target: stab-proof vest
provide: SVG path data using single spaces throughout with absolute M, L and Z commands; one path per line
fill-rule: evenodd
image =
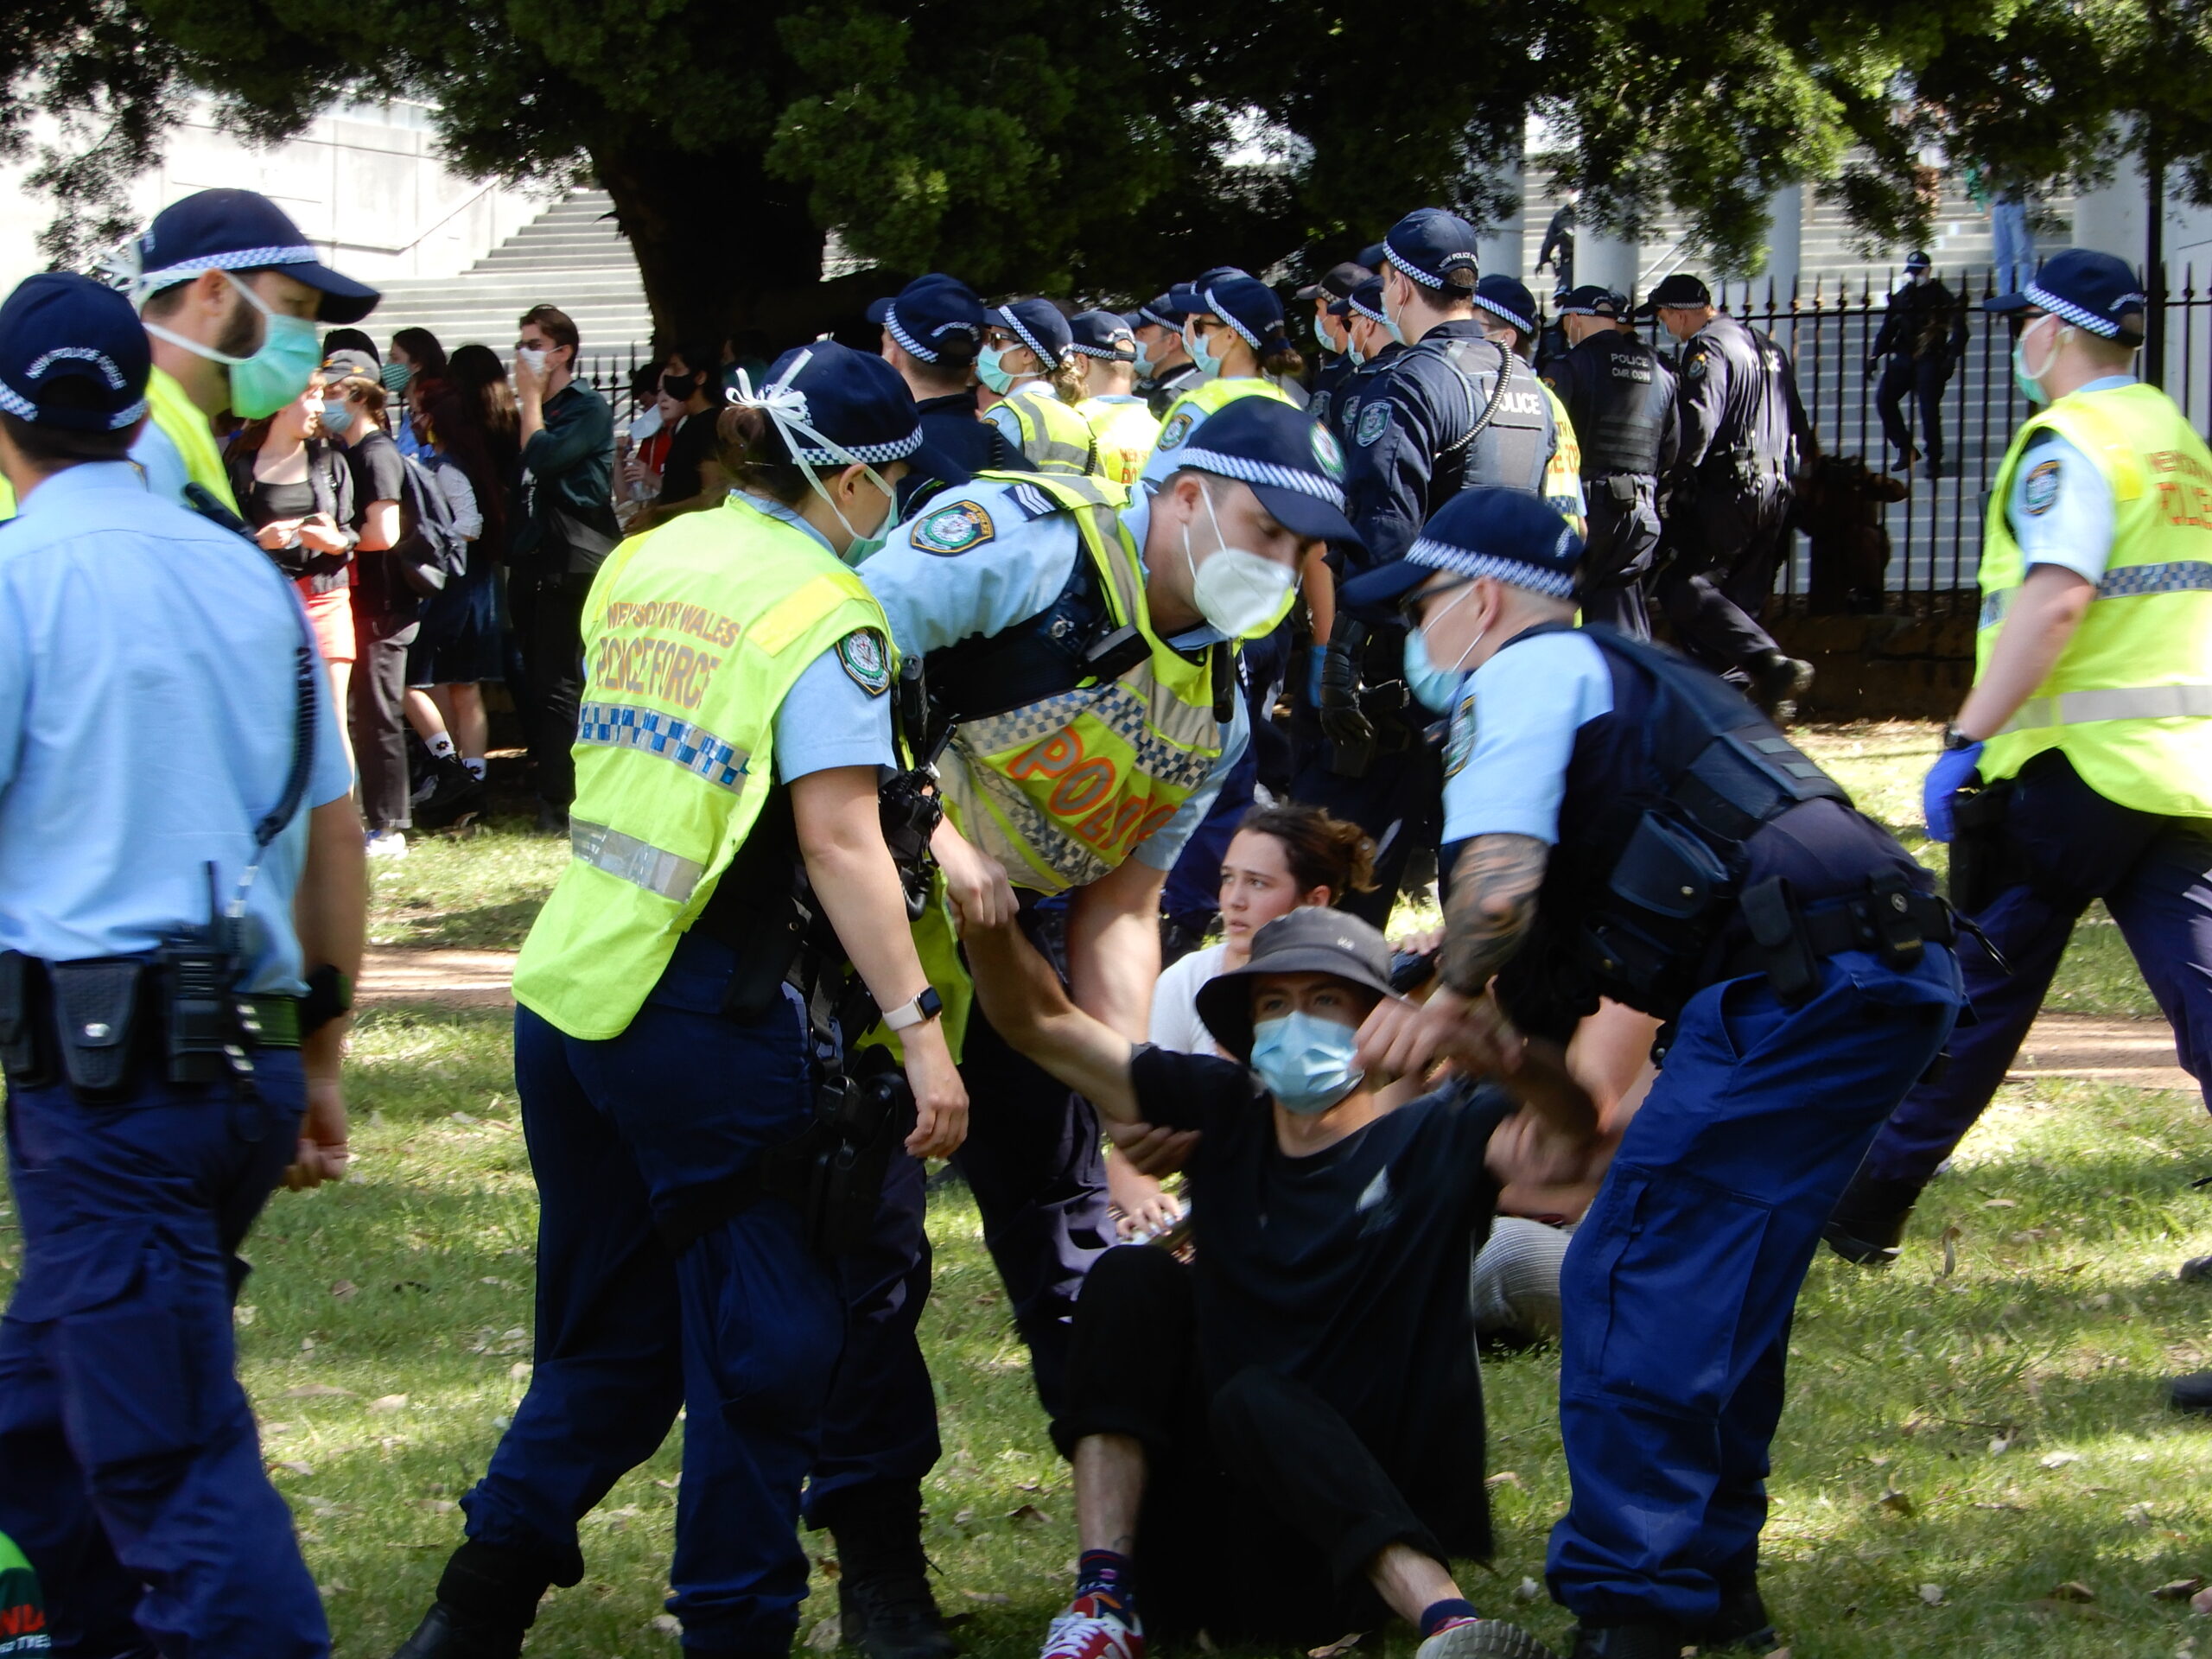
M 1094 480 L 984 474 L 1040 492 L 1071 518 L 1081 543 L 1075 574 L 1058 603 L 1002 637 L 932 653 L 926 664 L 932 697 L 956 723 L 938 769 L 948 811 L 965 837 L 1001 861 L 1016 887 L 1049 894 L 1083 886 L 1120 866 L 1141 842 L 1160 830 L 1211 772 L 1224 747 L 1226 698 L 1233 693 L 1234 645 L 1217 645 L 1193 657 L 1168 645 L 1154 632 L 1146 602 L 1140 552 L 1119 517 L 1130 499 L 1127 489 Z
M 1436 463 L 1439 502 L 1453 491 L 1497 486 L 1549 496 L 1546 476 L 1560 443 L 1552 397 L 1533 371 L 1506 346 L 1476 337 L 1455 335 L 1423 340 L 1410 353 L 1434 353 L 1459 373 L 1470 400 L 1467 426 L 1446 445 Z
M 1991 493 L 1980 575 L 1983 597 L 1977 640 L 1977 674 L 1983 672 L 2025 571 L 2006 513 L 2016 474 L 2034 433 L 2047 430 L 2062 435 L 2103 474 L 2114 498 L 2114 531 L 2107 565 L 2084 618 L 2048 676 L 2008 724 L 1985 744 L 1979 771 L 1990 781 L 2012 777 L 2034 753 L 2060 748 L 2090 788 L 2121 805 L 2163 816 L 2212 817 L 2212 454 L 2174 402 L 2156 387 L 2133 385 L 2069 395 L 2032 417 L 2015 437 Z
M 622 545 L 601 569 L 588 602 L 582 639 L 588 679 L 579 712 L 570 861 L 525 941 L 513 976 L 516 999 L 572 1037 L 607 1039 L 625 1030 L 753 829 L 774 785 L 774 716 L 802 671 L 849 633 L 872 636 L 877 655 L 854 663 L 854 672 L 896 677 L 885 615 L 859 579 L 810 534 L 731 500 L 715 510 L 684 515 Z
M 1623 474 L 1648 478 L 1657 474 L 1664 423 L 1671 417 L 1673 398 L 1669 373 L 1642 340 L 1610 327 L 1583 340 L 1553 372 L 1565 384 L 1567 406 L 1581 444 L 1581 472 L 1586 478 L 1599 478 Z
M 1016 387 L 1001 403 L 1020 429 L 1021 451 L 1030 470 L 1045 474 L 1083 476 L 1096 471 L 1096 446 L 1090 424 L 1074 408 L 1061 401 L 1046 382 L 1032 381 Z

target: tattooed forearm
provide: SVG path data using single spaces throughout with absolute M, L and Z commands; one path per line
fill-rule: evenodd
M 1469 843 L 1455 867 L 1446 915 L 1446 938 L 1440 957 L 1445 982 L 1465 995 L 1480 995 L 1491 977 L 1516 953 L 1534 919 L 1537 893 L 1545 875 L 1549 848 L 1541 839 L 1518 835 L 1497 834 L 1477 836 Z

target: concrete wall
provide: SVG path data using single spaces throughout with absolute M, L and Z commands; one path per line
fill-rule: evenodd
M 325 112 L 296 139 L 259 149 L 216 128 L 210 106 L 202 105 L 169 137 L 162 162 L 137 180 L 131 196 L 142 223 L 168 204 L 200 189 L 220 186 L 255 188 L 276 200 L 337 268 L 365 279 L 450 276 L 461 272 L 537 215 L 550 197 L 466 180 L 440 162 L 428 107 L 402 103 L 386 106 L 340 105 Z M 35 237 L 52 216 L 52 204 L 22 188 L 28 164 L 0 168 L 0 293 L 42 265 Z

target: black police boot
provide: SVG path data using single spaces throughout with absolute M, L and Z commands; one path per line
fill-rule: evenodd
M 1748 694 L 1754 705 L 1777 722 L 1787 721 L 1796 715 L 1796 700 L 1806 691 L 1813 682 L 1815 671 L 1812 664 L 1776 650 L 1766 654 L 1763 659 L 1751 666 Z
M 928 1581 L 929 1567 L 921 1541 L 921 1504 L 918 1488 L 906 1487 L 882 1493 L 864 1493 L 842 1505 L 830 1524 L 841 1570 L 838 1586 L 842 1638 L 871 1659 L 949 1659 L 958 1651 L 937 1605 Z
M 1579 1624 L 1569 1659 L 1677 1659 L 1691 1639 L 1681 1628 L 1670 1623 L 1650 1622 L 1597 1626 Z
M 2174 1377 L 2168 1382 L 2168 1402 L 2175 1410 L 2194 1414 L 2212 1414 L 2212 1371 L 2200 1371 Z
M 1881 1268 L 1890 1266 L 1898 1256 L 1902 1238 L 1923 1187 L 1918 1182 L 1871 1178 L 1862 1171 L 1856 1175 L 1839 1199 L 1824 1230 L 1823 1237 L 1835 1254 L 1858 1265 Z
M 413 807 L 414 823 L 425 828 L 460 827 L 480 813 L 485 787 L 460 758 L 450 754 L 435 758 L 431 764 L 431 789 L 429 794 Z
M 522 1551 L 468 1540 L 450 1558 L 438 1585 L 435 1602 L 412 1636 L 393 1654 L 393 1659 L 517 1659 L 539 1602 L 556 1576 L 541 1557 Z
M 1780 1644 L 1755 1579 L 1722 1586 L 1719 1605 L 1712 1621 L 1699 1631 L 1695 1639 L 1700 1654 L 1736 1651 L 1764 1656 L 1770 1653 Z

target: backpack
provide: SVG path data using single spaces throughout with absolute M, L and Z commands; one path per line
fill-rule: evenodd
M 430 470 L 416 458 L 402 454 L 406 482 L 402 506 L 404 534 L 392 550 L 406 583 L 417 594 L 427 598 L 443 591 L 449 580 L 466 573 L 468 542 L 458 532 L 447 497 Z

